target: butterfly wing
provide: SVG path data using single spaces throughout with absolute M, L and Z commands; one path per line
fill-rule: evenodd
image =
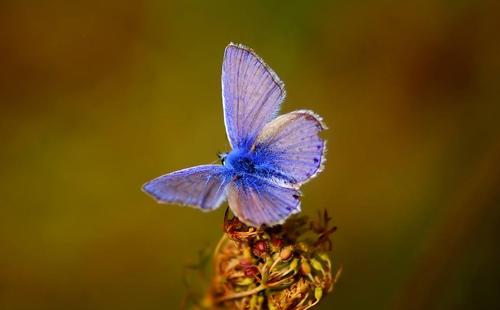
M 198 207 L 207 211 L 217 208 L 226 199 L 226 185 L 225 168 L 220 165 L 203 165 L 181 170 L 161 176 L 147 183 L 143 187 L 143 191 L 145 192 L 161 203 L 175 203 L 185 205 Z
M 244 176 L 228 185 L 228 202 L 231 209 L 236 216 L 246 224 L 258 227 L 265 224 L 270 226 L 283 223 L 290 215 L 300 212 L 300 192 L 292 188 L 283 187 L 269 181 L 250 176 Z
M 232 148 L 239 148 L 250 147 L 266 123 L 273 119 L 286 95 L 283 83 L 272 69 L 268 67 L 260 57 L 247 47 L 230 43 L 225 50 L 222 71 L 222 90 L 224 117 L 227 135 Z
M 305 110 L 299 110 L 282 115 L 267 124 L 257 138 L 254 149 L 264 149 L 272 155 L 271 157 L 276 170 L 281 175 L 286 176 L 288 181 L 296 185 L 300 185 L 309 180 L 322 170 L 323 165 L 325 158 L 326 147 L 325 142 L 317 133 L 327 128 L 320 117 L 311 111 Z

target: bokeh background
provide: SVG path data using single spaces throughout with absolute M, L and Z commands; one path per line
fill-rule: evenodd
M 231 40 L 251 46 L 273 67 L 285 82 L 289 93 L 282 112 L 307 107 L 322 115 L 331 129 L 324 134 L 330 144 L 326 171 L 304 188 L 303 209 L 307 215 L 327 207 L 339 229 L 334 236 L 336 264 L 345 268 L 334 294 L 325 299 L 320 309 L 491 309 L 499 307 L 500 159 L 500 6 L 497 1 L 324 1 L 115 1 L 1 1 L 0 6 L 0 309 L 176 309 L 186 292 L 182 279 L 183 266 L 196 261 L 200 250 L 213 247 L 220 236 L 224 207 L 208 215 L 189 208 L 158 205 L 139 190 L 144 181 L 173 170 L 216 160 L 216 152 L 228 150 L 222 118 L 220 78 L 223 49 Z

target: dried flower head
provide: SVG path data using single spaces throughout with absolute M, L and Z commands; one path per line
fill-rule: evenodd
M 224 222 L 224 234 L 215 251 L 213 259 L 213 273 L 212 283 L 202 303 L 195 306 L 195 308 L 232 309 L 245 309 L 256 310 L 260 309 L 281 310 L 295 309 L 302 310 L 311 308 L 319 302 L 327 292 L 331 291 L 339 273 L 333 275 L 332 264 L 327 252 L 332 246 L 329 236 L 335 229 L 328 226 L 330 219 L 325 210 L 317 221 L 311 221 L 304 216 L 291 217 L 285 224 L 280 226 L 255 228 L 246 225 L 239 221 L 237 217 L 230 218 L 226 210 Z

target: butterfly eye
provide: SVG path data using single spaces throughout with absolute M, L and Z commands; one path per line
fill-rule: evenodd
M 224 153 L 218 152 L 217 155 L 219 159 L 220 160 L 222 165 L 224 165 L 225 159 L 227 155 L 227 153 Z

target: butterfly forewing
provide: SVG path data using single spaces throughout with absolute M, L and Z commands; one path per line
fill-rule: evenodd
M 324 154 L 326 149 L 325 141 L 317 134 L 326 128 L 320 117 L 310 111 L 304 110 L 300 110 L 281 115 L 266 125 L 258 137 L 254 148 L 265 148 L 269 150 L 273 153 L 273 161 L 280 175 L 284 175 L 295 184 L 300 185 L 316 175 L 322 169 L 322 165 L 324 161 Z
M 227 183 L 224 176 L 224 167 L 219 165 L 203 165 L 181 170 L 165 175 L 159 177 L 147 183 L 143 186 L 143 190 L 158 201 L 164 203 L 175 203 L 179 204 L 199 207 L 203 210 L 211 210 L 216 208 L 226 199 L 226 187 Z
M 255 139 L 266 123 L 273 119 L 286 95 L 284 85 L 276 74 L 250 49 L 242 45 L 230 44 L 225 51 L 222 72 L 222 88 L 224 116 L 228 138 L 233 148 L 242 148 L 251 146 Z

